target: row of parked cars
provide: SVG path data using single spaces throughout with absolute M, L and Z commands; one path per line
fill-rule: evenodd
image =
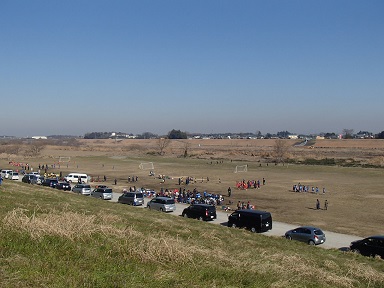
M 271 213 L 264 211 L 247 209 L 233 211 L 228 217 L 228 227 L 240 228 L 244 228 L 248 229 L 252 232 L 265 232 L 272 229 L 272 217 Z M 284 235 L 286 239 L 300 241 L 312 245 L 319 245 L 325 243 L 326 239 L 326 235 L 320 228 L 311 226 L 302 226 L 288 231 Z M 355 241 L 350 244 L 350 250 L 357 252 L 365 256 L 379 256 L 384 259 L 384 236 L 373 236 L 361 240 Z M 217 219 L 216 206 L 205 204 L 192 204 L 183 210 L 181 215 L 186 218 L 192 218 L 204 221 L 209 221 Z M 176 209 L 175 200 L 168 197 L 156 197 L 147 202 L 147 208 L 164 212 L 174 212 Z M 119 197 L 118 202 L 133 205 L 144 205 L 144 194 L 141 192 L 128 192 Z

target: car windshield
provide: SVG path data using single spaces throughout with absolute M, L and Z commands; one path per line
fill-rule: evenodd
M 136 198 L 143 198 L 143 194 L 142 193 L 138 193 L 137 195 L 136 193 Z

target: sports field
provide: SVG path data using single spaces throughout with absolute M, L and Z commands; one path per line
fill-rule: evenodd
M 83 172 L 91 175 L 94 180 L 107 178 L 106 184 L 112 187 L 116 193 L 132 186 L 150 188 L 158 191 L 162 188 L 171 190 L 180 188 L 188 190 L 196 189 L 201 192 L 226 194 L 230 186 L 233 194 L 225 199 L 225 204 L 232 202 L 229 206 L 234 210 L 238 201 L 249 202 L 257 208 L 272 212 L 275 220 L 300 225 L 315 225 L 327 230 L 360 236 L 368 236 L 374 234 L 384 234 L 382 209 L 384 202 L 384 168 L 371 168 L 282 164 L 276 165 L 272 163 L 273 140 L 206 140 L 173 140 L 161 156 L 157 154 L 158 145 L 155 140 L 124 140 L 119 142 L 111 140 L 82 140 L 73 146 L 46 145 L 38 157 L 28 157 L 17 155 L 1 154 L 0 168 L 12 168 L 8 161 L 27 163 L 36 170 L 39 164 L 48 164 L 50 171 L 60 172 L 64 175 L 70 172 Z M 357 158 L 368 163 L 381 161 L 383 144 L 380 140 L 368 140 L 357 144 L 352 139 L 349 146 L 347 141 L 316 144 L 311 148 L 291 148 L 289 154 L 293 157 L 320 157 L 323 153 L 326 157 Z M 236 183 L 243 180 L 263 180 L 267 182 L 258 189 L 237 189 Z M 299 183 L 306 186 L 319 188 L 319 193 L 305 192 L 292 192 L 292 186 Z M 149 176 L 149 170 L 139 169 L 139 164 L 153 161 L 155 176 Z M 236 165 L 248 165 L 248 172 L 234 173 Z M 180 177 L 193 177 L 194 181 L 187 185 L 178 183 Z M 70 162 L 58 163 L 58 156 L 70 156 Z M 315 210 L 316 199 L 319 199 L 322 209 Z M 128 182 L 128 177 L 138 177 L 138 182 Z M 329 202 L 328 210 L 323 210 L 325 199 Z M 188 150 L 188 157 L 182 157 L 184 150 Z M 165 182 L 157 177 L 164 174 Z M 289 141 L 292 147 L 295 142 Z M 113 185 L 116 178 L 117 184 Z

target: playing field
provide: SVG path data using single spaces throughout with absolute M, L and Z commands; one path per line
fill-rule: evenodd
M 9 161 L 28 163 L 36 170 L 39 164 L 47 164 L 51 171 L 65 175 L 70 172 L 82 172 L 91 175 L 94 180 L 107 178 L 106 184 L 112 187 L 116 193 L 132 186 L 150 188 L 158 191 L 162 188 L 171 190 L 180 188 L 188 190 L 196 189 L 201 192 L 226 194 L 230 186 L 233 196 L 225 198 L 225 205 L 232 201 L 231 208 L 235 209 L 237 201 L 248 202 L 260 209 L 271 211 L 275 220 L 300 225 L 315 225 L 327 230 L 361 236 L 368 236 L 374 234 L 384 234 L 383 226 L 384 218 L 381 212 L 384 204 L 384 168 L 366 168 L 326 166 L 292 165 L 274 165 L 269 157 L 273 143 L 270 139 L 259 142 L 227 140 L 214 140 L 189 142 L 175 141 L 167 147 L 165 155 L 161 156 L 156 153 L 157 145 L 155 141 L 140 140 L 115 142 L 111 140 L 84 140 L 77 146 L 67 146 L 47 145 L 38 158 L 2 154 L 0 165 L 1 169 L 12 168 Z M 296 157 L 308 157 L 305 155 L 325 153 L 337 157 L 359 156 L 367 161 L 374 161 L 380 158 L 382 154 L 382 141 L 372 147 L 359 147 L 356 142 L 347 147 L 334 145 L 330 147 L 323 142 L 321 148 L 307 149 L 302 148 L 289 152 Z M 235 184 L 240 181 L 260 180 L 264 178 L 266 182 L 260 189 L 238 189 Z M 299 184 L 320 189 L 318 193 L 292 191 L 293 184 Z M 140 170 L 139 165 L 144 162 L 153 162 L 155 176 L 149 176 L 149 170 Z M 248 165 L 248 172 L 234 173 L 236 165 Z M 179 184 L 179 178 L 191 177 L 195 180 L 188 185 Z M 58 163 L 58 156 L 70 156 L 70 162 Z M 319 199 L 322 209 L 315 210 L 316 199 Z M 138 177 L 138 182 L 128 182 L 128 177 Z M 328 210 L 323 210 L 325 200 L 329 201 Z M 187 148 L 189 157 L 180 157 Z M 158 175 L 165 175 L 165 182 L 158 178 Z M 113 185 L 116 178 L 117 185 Z M 55 162 L 55 168 L 51 167 Z

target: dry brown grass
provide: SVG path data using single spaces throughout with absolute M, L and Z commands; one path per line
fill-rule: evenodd
M 316 225 L 327 230 L 361 236 L 368 236 L 372 234 L 383 234 L 381 214 L 376 212 L 381 210 L 384 197 L 383 168 L 347 168 L 339 167 L 290 165 L 285 167 L 265 164 L 272 159 L 274 140 L 249 140 L 245 139 L 235 140 L 230 139 L 218 140 L 190 140 L 188 155 L 193 155 L 186 159 L 181 157 L 186 141 L 172 141 L 164 156 L 157 156 L 157 140 L 137 140 L 133 139 L 119 142 L 112 140 L 79 140 L 80 145 L 70 147 L 66 146 L 48 145 L 40 157 L 25 159 L 21 156 L 11 159 L 29 163 L 36 168 L 39 163 L 52 163 L 57 156 L 71 156 L 71 161 L 68 168 L 64 164 L 60 169 L 64 174 L 76 171 L 83 171 L 95 177 L 107 176 L 107 183 L 117 192 L 130 186 L 151 188 L 158 191 L 162 188 L 174 189 L 179 188 L 178 177 L 191 176 L 200 180 L 180 188 L 193 189 L 226 195 L 228 187 L 232 187 L 233 209 L 237 201 L 249 201 L 258 208 L 272 211 L 275 220 L 299 225 L 306 224 Z M 306 147 L 291 147 L 290 156 L 299 159 L 313 158 L 318 159 L 328 158 L 353 159 L 360 160 L 366 163 L 384 163 L 384 140 L 321 140 L 316 142 L 313 149 Z M 234 186 L 237 181 L 262 179 L 264 176 L 268 183 L 259 190 L 237 190 Z M 290 191 L 293 185 L 300 183 L 312 186 L 326 187 L 326 195 L 316 195 L 313 193 L 294 193 Z M 138 169 L 140 162 L 154 161 L 156 174 L 163 174 L 171 177 L 163 183 L 158 179 L 148 176 L 148 172 Z M 322 207 L 326 198 L 329 202 L 329 210 L 314 211 L 316 198 L 320 198 Z M 250 170 L 246 173 L 233 173 L 235 165 L 248 164 Z M 139 182 L 128 183 L 127 176 L 139 176 Z M 2 168 L 12 168 L 4 158 L 0 162 Z M 287 140 L 292 146 L 298 141 Z M 116 177 L 117 185 L 111 185 Z M 208 176 L 210 181 L 205 181 Z

